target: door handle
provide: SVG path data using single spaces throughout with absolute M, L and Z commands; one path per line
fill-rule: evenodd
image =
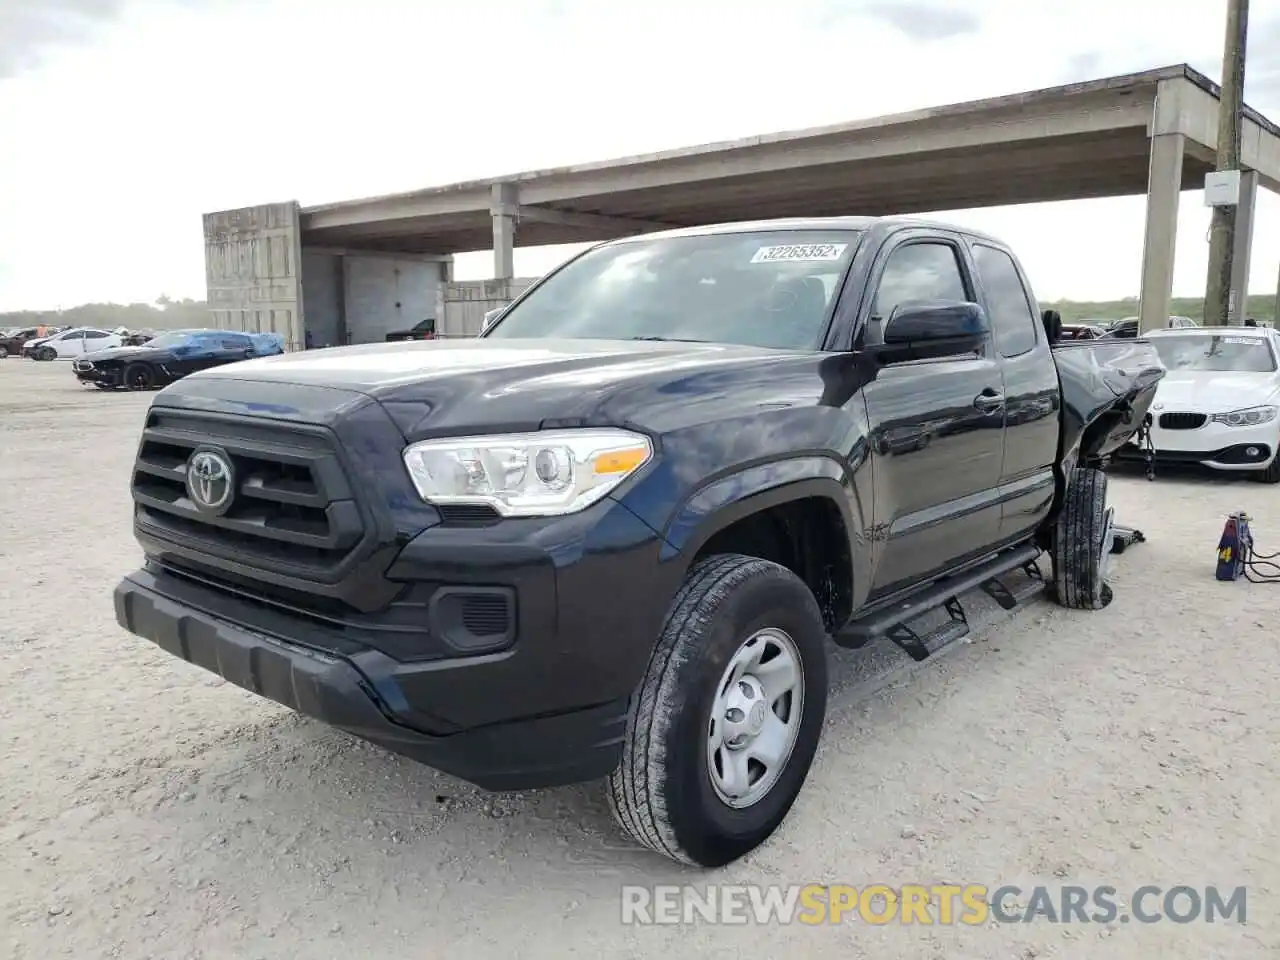
M 997 412 L 1005 406 L 1005 396 L 988 388 L 973 399 L 974 407 L 983 413 L 989 415 Z

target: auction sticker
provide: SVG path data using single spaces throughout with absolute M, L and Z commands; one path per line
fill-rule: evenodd
M 812 262 L 835 261 L 840 259 L 847 247 L 845 243 L 818 243 L 812 244 L 778 245 L 759 248 L 751 259 L 750 263 L 787 262 Z

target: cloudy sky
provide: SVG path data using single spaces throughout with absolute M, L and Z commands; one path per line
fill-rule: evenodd
M 204 296 L 201 212 L 289 199 L 312 204 L 784 129 L 836 122 L 1185 62 L 1218 79 L 1226 0 L 792 0 L 166 0 L 0 0 L 0 310 L 68 305 L 91 300 L 153 300 L 157 295 Z M 1118 297 L 1136 294 L 1141 253 L 1142 197 L 946 213 L 947 217 L 1001 235 L 1021 251 L 1041 299 Z M 1280 121 L 1280 0 L 1253 0 L 1247 100 Z M 1184 193 L 1174 294 L 1203 293 L 1208 216 L 1197 190 Z M 1258 201 L 1251 290 L 1273 293 L 1280 259 L 1280 200 L 1264 191 Z M 516 272 L 534 276 L 563 259 L 569 249 L 517 249 Z M 459 277 L 489 276 L 490 255 L 460 256 Z

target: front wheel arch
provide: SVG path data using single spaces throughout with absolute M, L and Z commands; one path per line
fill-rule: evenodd
M 661 562 L 681 565 L 680 577 L 710 552 L 736 552 L 775 562 L 799 575 L 818 599 L 828 628 L 833 633 L 843 626 L 859 601 L 857 594 L 871 579 L 871 553 L 861 548 L 862 515 L 856 492 L 847 484 L 845 464 L 828 456 L 813 455 L 755 464 L 711 480 L 684 499 L 662 531 Z

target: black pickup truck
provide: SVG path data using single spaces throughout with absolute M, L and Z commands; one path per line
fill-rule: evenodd
M 1054 343 L 1055 316 L 1041 314 L 1016 258 L 1001 242 L 963 229 L 908 220 L 842 218 L 726 225 L 614 240 L 587 251 L 528 289 L 475 340 L 367 345 L 253 360 L 193 374 L 158 393 L 147 416 L 132 476 L 135 528 L 146 562 L 115 589 L 116 618 L 130 631 L 249 690 L 491 790 L 534 788 L 604 778 L 619 822 L 639 842 L 689 865 L 720 866 L 761 844 L 785 817 L 805 780 L 824 723 L 827 641 L 853 648 L 887 636 L 919 660 L 967 631 L 962 596 L 981 586 L 1007 608 L 1046 588 L 1067 607 L 1097 609 L 1111 599 L 1104 566 L 1115 532 L 1099 462 L 1139 430 L 1164 367 L 1145 340 Z M 912 627 L 939 610 L 948 614 L 942 628 Z

